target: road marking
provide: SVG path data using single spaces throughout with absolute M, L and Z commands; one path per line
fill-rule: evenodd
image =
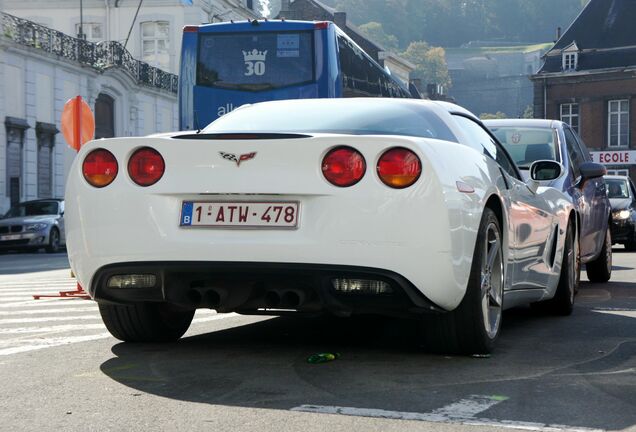
M 97 340 L 111 337 L 110 333 L 99 333 L 101 334 L 94 335 L 76 336 L 52 338 L 40 339 L 26 339 L 18 341 L 22 343 L 28 342 L 28 345 L 0 349 L 0 356 L 4 356 L 31 351 L 76 343 Z
M 52 314 L 58 313 L 79 312 L 91 312 L 99 310 L 96 304 L 94 306 L 71 308 L 42 308 L 36 309 L 20 310 L 0 311 L 0 317 L 20 315 Z
M 507 397 L 495 396 L 471 395 L 469 397 L 435 410 L 429 413 L 404 412 L 376 409 L 315 405 L 303 405 L 291 408 L 291 411 L 366 417 L 401 420 L 423 421 L 437 423 L 449 423 L 476 426 L 487 426 L 523 430 L 546 432 L 603 432 L 602 430 L 582 427 L 574 427 L 562 425 L 552 425 L 530 422 L 509 421 L 505 420 L 501 421 L 484 418 L 477 418 L 476 415 L 507 399 Z
M 41 333 L 52 333 L 70 331 L 77 331 L 88 330 L 103 329 L 105 328 L 104 324 L 70 324 L 66 325 L 60 325 L 44 327 L 24 327 L 0 329 L 0 335 L 5 334 L 18 334 Z
M 93 315 L 70 316 L 56 317 L 42 317 L 20 318 L 0 319 L 0 324 L 13 324 L 32 323 L 41 322 L 60 321 L 83 320 L 92 320 L 101 319 L 101 317 L 97 314 Z
M 87 299 L 77 298 L 46 298 L 35 300 L 34 299 L 28 300 L 23 300 L 18 302 L 4 303 L 5 304 L 0 303 L 0 308 L 15 308 L 22 307 L 26 305 L 32 307 L 45 306 L 49 306 L 53 303 L 58 303 L 55 305 L 75 305 L 79 304 L 83 302 L 91 301 Z

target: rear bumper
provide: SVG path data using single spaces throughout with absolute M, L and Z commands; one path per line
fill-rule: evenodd
M 107 265 L 98 270 L 88 291 L 98 302 L 131 303 L 144 301 L 155 302 L 166 302 L 190 308 L 212 308 L 222 312 L 236 312 L 250 314 L 266 314 L 277 315 L 288 312 L 315 314 L 328 312 L 341 316 L 367 313 L 404 317 L 444 311 L 426 297 L 407 279 L 393 272 L 382 269 L 334 265 L 218 262 L 143 262 Z M 378 280 L 388 283 L 392 290 L 391 294 L 354 294 L 336 292 L 331 281 L 335 278 Z M 108 288 L 107 283 L 111 276 L 123 274 L 152 274 L 156 276 L 156 285 L 149 288 Z M 285 297 L 292 296 L 293 304 L 286 304 Z M 283 300 L 272 305 L 271 296 Z

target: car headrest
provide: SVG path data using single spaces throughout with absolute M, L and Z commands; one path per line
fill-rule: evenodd
M 526 147 L 525 156 L 525 162 L 533 162 L 539 160 L 553 160 L 554 158 L 551 148 L 549 144 L 531 144 Z

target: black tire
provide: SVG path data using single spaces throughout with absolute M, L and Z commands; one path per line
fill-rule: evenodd
M 59 232 L 57 228 L 53 227 L 50 232 L 49 235 L 49 242 L 45 249 L 47 253 L 55 253 L 59 251 L 60 249 L 60 236 Z
M 555 295 L 552 299 L 533 304 L 533 306 L 537 306 L 540 310 L 557 315 L 568 316 L 572 314 L 575 294 L 578 290 L 578 280 L 577 275 L 580 263 L 579 258 L 578 242 L 576 241 L 573 227 L 570 225 L 567 230 L 565 241 L 563 258 L 559 280 Z
M 140 303 L 129 305 L 105 304 L 99 303 L 99 310 L 106 328 L 115 338 L 127 342 L 170 342 L 178 340 L 188 330 L 194 315 L 194 310 L 182 309 L 167 303 Z
M 425 317 L 421 323 L 421 339 L 425 350 L 441 353 L 470 355 L 471 354 L 489 354 L 493 349 L 500 330 L 503 305 L 504 272 L 503 259 L 503 239 L 499 222 L 492 210 L 486 208 L 483 213 L 478 234 L 466 293 L 461 303 L 455 310 L 441 315 Z M 498 243 L 498 251 L 494 251 L 495 255 L 493 268 L 489 269 L 487 263 L 488 257 L 493 249 L 489 248 L 492 237 L 495 231 Z M 495 319 L 487 324 L 486 313 L 490 314 L 491 306 L 496 314 Z M 482 287 L 482 270 L 487 271 L 487 286 Z M 493 281 L 499 284 L 494 292 Z M 485 263 L 486 269 L 481 268 Z
M 598 258 L 586 264 L 586 270 L 588 278 L 591 282 L 602 283 L 609 281 L 612 270 L 612 244 L 610 230 L 608 226 L 606 233 L 604 244 Z

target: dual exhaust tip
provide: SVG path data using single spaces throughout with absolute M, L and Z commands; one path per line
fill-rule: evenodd
M 283 291 L 273 290 L 268 290 L 264 296 L 264 307 L 271 309 L 294 309 L 299 307 L 305 302 L 306 296 L 304 292 L 299 290 L 287 290 Z M 190 302 L 198 306 L 206 306 L 212 308 L 218 308 L 224 300 L 226 296 L 222 293 L 213 289 L 209 289 L 205 291 L 201 291 L 196 289 L 192 289 L 188 291 L 187 297 Z

